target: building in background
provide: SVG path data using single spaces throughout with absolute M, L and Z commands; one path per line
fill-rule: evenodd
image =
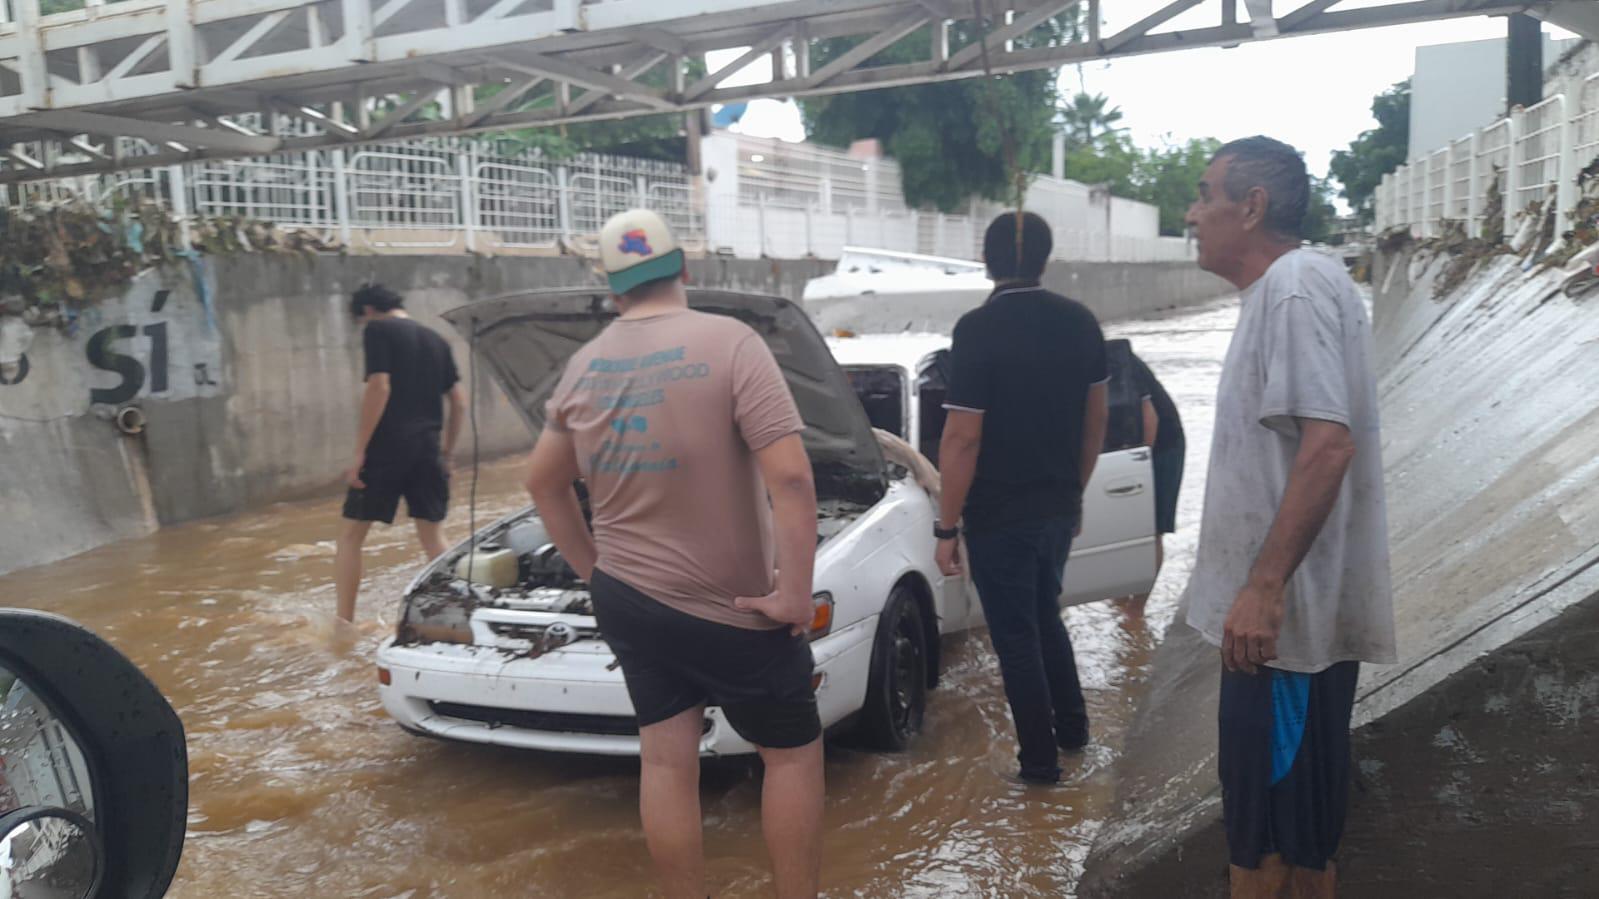
M 1413 161 L 1446 147 L 1453 141 L 1504 117 L 1506 110 L 1507 39 L 1495 39 L 1417 47 L 1410 112 L 1410 142 L 1408 158 Z M 1543 63 L 1550 67 L 1579 42 L 1575 40 L 1557 40 L 1545 34 L 1544 38 Z
M 1534 207 L 1552 211 L 1556 240 L 1570 228 L 1579 203 L 1579 174 L 1599 160 L 1599 44 L 1585 40 L 1546 42 L 1541 102 L 1529 108 L 1497 113 L 1428 151 L 1418 149 L 1432 144 L 1440 121 L 1468 121 L 1448 118 L 1444 106 L 1468 104 L 1471 90 L 1484 90 L 1491 80 L 1497 97 L 1505 96 L 1502 47 L 1494 71 L 1473 71 L 1467 66 L 1449 72 L 1458 84 L 1445 87 L 1440 72 L 1423 65 L 1423 52 L 1450 48 L 1420 48 L 1412 104 L 1410 162 L 1383 178 L 1376 195 L 1378 232 L 1407 226 L 1416 237 L 1440 237 L 1449 223 L 1461 223 L 1469 236 L 1515 236 L 1520 215 Z M 1486 214 L 1497 207 L 1498 217 L 1490 224 Z M 1489 41 L 1449 47 L 1470 47 L 1497 42 Z
M 979 259 L 982 234 L 989 221 L 1008 207 L 975 199 L 957 214 L 909 208 L 902 194 L 899 163 L 883 155 L 876 141 L 859 141 L 847 150 L 718 131 L 706 136 L 702 146 L 706 252 L 748 258 L 804 258 L 839 259 L 846 246 L 966 260 Z M 1159 209 L 1151 204 L 1110 195 L 1106 190 L 1041 173 L 1030 182 L 1024 205 L 1050 223 L 1055 242 L 1054 259 L 1076 261 L 1163 262 L 1191 260 L 1193 251 L 1186 238 L 1159 235 Z

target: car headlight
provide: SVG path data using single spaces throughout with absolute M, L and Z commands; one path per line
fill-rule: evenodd
M 830 592 L 817 592 L 813 597 L 813 617 L 806 634 L 807 641 L 814 641 L 829 634 L 832 628 L 834 616 L 834 600 Z

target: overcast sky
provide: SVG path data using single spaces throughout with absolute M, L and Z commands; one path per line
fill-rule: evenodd
M 1313 173 L 1325 174 L 1332 150 L 1346 147 L 1359 133 L 1375 125 L 1369 108 L 1374 95 L 1412 74 L 1416 46 L 1502 37 L 1507 29 L 1505 19 L 1478 17 L 1415 25 L 1266 41 L 1228 49 L 1206 49 L 1156 54 L 1061 70 L 1061 91 L 1069 96 L 1085 84 L 1089 93 L 1103 93 L 1125 113 L 1123 123 L 1140 146 L 1212 136 L 1223 140 L 1263 132 L 1301 148 Z M 737 129 L 757 135 L 802 141 L 804 133 L 796 105 L 773 100 L 754 102 Z M 1119 10 L 1106 25 L 1107 34 L 1134 22 L 1160 4 L 1160 0 L 1127 0 L 1104 5 Z M 1208 24 L 1215 8 L 1208 4 L 1159 29 Z M 769 61 L 753 65 L 727 84 L 769 81 Z M 712 68 L 738 56 L 738 51 L 726 51 L 709 57 Z M 1557 38 L 1571 34 L 1551 28 Z M 1346 0 L 1346 6 L 1360 6 L 1359 0 Z

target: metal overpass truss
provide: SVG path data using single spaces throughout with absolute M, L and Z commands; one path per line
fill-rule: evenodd
M 85 8 L 41 16 L 39 0 L 0 0 L 0 184 L 429 135 L 457 134 L 678 112 L 738 101 L 835 93 L 1053 68 L 1078 62 L 1459 17 L 1527 12 L 1599 38 L 1599 1 L 1570 0 L 1163 0 L 1140 22 L 1106 33 L 1100 27 L 1102 7 L 1128 0 L 121 0 L 89 0 Z M 1068 10 L 1080 10 L 1087 25 L 1080 40 L 1049 46 L 1017 47 L 1014 40 Z M 919 63 L 879 64 L 879 52 L 916 34 L 926 53 Z M 746 48 L 738 60 L 710 74 L 692 78 L 690 60 L 728 48 Z M 773 80 L 755 85 L 724 86 L 736 72 L 769 55 L 773 62 Z M 811 63 L 815 40 L 853 38 L 854 48 L 824 63 Z M 977 20 L 983 40 L 952 46 L 952 24 Z

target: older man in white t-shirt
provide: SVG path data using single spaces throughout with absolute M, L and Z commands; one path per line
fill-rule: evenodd
M 1234 283 L 1242 293 L 1240 317 L 1221 375 L 1200 542 L 1186 599 L 1187 622 L 1221 650 L 1223 667 L 1219 714 L 1219 764 L 1234 897 L 1335 896 L 1334 858 L 1343 829 L 1350 773 L 1349 727 L 1359 663 L 1393 664 L 1395 655 L 1379 421 L 1369 316 L 1354 284 L 1337 260 L 1299 247 L 1310 187 L 1303 160 L 1292 147 L 1256 136 L 1225 145 L 1210 163 L 1188 217 L 1197 234 L 1200 266 Z

